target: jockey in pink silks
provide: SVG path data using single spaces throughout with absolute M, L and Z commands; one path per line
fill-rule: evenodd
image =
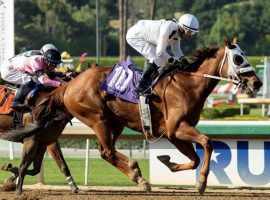
M 33 55 L 28 57 L 24 56 L 16 56 L 4 62 L 1 66 L 1 75 L 2 79 L 12 84 L 21 85 L 16 94 L 14 99 L 11 103 L 11 107 L 17 110 L 25 107 L 24 100 L 27 94 L 32 90 L 38 90 L 40 84 L 51 87 L 59 87 L 64 81 L 57 77 L 52 77 L 53 71 L 57 66 L 58 64 L 62 62 L 60 53 L 55 49 L 49 49 L 42 55 Z M 36 93 L 37 91 L 32 92 Z

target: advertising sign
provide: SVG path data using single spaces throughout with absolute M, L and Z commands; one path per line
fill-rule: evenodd
M 212 155 L 210 163 L 210 171 L 208 179 L 208 185 L 217 186 L 234 186 L 257 187 L 259 186 L 264 187 L 270 187 L 270 141 L 262 140 L 251 140 L 221 139 L 219 140 L 213 140 L 214 149 Z M 195 170 L 189 170 L 176 172 L 172 172 L 162 163 L 157 158 L 158 155 L 168 155 L 171 157 L 170 162 L 182 164 L 191 161 L 178 151 L 171 143 L 164 139 L 163 139 L 157 143 L 150 145 L 150 182 L 153 184 L 176 185 L 195 185 L 198 180 L 199 180 L 201 165 L 203 161 L 204 149 L 199 145 L 193 145 L 200 158 L 200 166 Z
M 7 59 L 12 57 L 13 55 L 14 57 L 14 0 L 0 0 L 0 64 Z

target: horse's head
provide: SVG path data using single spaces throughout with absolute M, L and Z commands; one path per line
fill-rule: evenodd
M 256 74 L 254 68 L 249 63 L 247 58 L 237 43 L 237 38 L 234 38 L 233 42 L 232 43 L 226 38 L 224 38 L 225 47 L 225 51 L 224 56 L 221 62 L 220 68 L 219 70 L 220 76 L 224 77 L 228 77 L 236 81 L 233 82 L 236 83 L 239 87 L 242 90 L 249 95 L 252 96 L 259 90 L 262 85 L 261 81 Z

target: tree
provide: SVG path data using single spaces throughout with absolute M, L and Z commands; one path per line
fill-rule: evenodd
M 127 48 L 126 39 L 127 25 L 127 12 L 128 0 L 119 0 L 119 20 L 120 24 L 119 29 L 119 42 L 120 56 L 120 60 L 125 60 L 127 56 Z

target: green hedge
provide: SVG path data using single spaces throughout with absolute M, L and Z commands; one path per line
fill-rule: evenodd
M 262 56 L 251 56 L 247 58 L 249 59 L 248 60 L 251 65 L 255 67 L 257 65 L 263 65 L 264 63 L 264 58 L 266 57 Z M 267 58 L 270 59 L 270 57 Z
M 115 145 L 116 149 L 130 149 L 128 148 L 137 149 L 142 149 L 144 145 L 142 140 L 117 140 Z M 61 147 L 64 148 L 68 148 L 85 149 L 86 147 L 86 140 L 70 139 L 64 139 L 60 138 L 59 141 Z M 97 149 L 98 147 L 98 143 L 97 139 L 91 139 L 89 145 L 90 149 Z M 150 148 L 149 147 L 149 145 L 147 142 L 146 144 L 146 149 Z
M 120 61 L 119 58 L 120 57 L 101 57 L 100 60 L 99 65 L 104 66 L 112 66 L 116 63 Z M 88 66 L 88 64 L 92 65 L 93 64 L 97 63 L 97 62 L 96 58 L 92 57 L 87 57 L 83 63 L 82 64 L 82 69 L 86 69 Z M 146 60 L 142 57 L 132 57 L 132 60 L 138 67 L 143 68 L 145 61 Z M 77 57 L 76 57 L 72 59 L 74 59 L 74 66 L 78 65 L 79 63 L 79 58 Z
M 103 66 L 112 66 L 116 63 L 120 61 L 119 58 L 120 57 L 102 57 L 100 58 L 100 62 L 99 64 Z M 252 66 L 261 65 L 264 63 L 264 57 L 262 56 L 251 56 L 247 58 Z M 132 57 L 133 62 L 139 67 L 143 68 L 145 61 L 146 60 L 142 57 Z M 82 69 L 86 69 L 88 65 L 88 63 L 93 64 L 97 63 L 96 62 L 96 58 L 94 57 L 87 57 L 85 61 L 84 60 Z M 74 65 L 77 66 L 75 65 L 79 64 L 79 57 L 74 57 Z
M 240 105 L 231 105 L 229 106 L 222 106 L 211 108 L 206 108 L 202 111 L 201 115 L 201 119 L 213 119 L 220 118 L 231 117 L 239 115 L 240 111 Z M 244 114 L 247 115 L 250 113 L 250 107 L 247 105 L 245 105 L 243 109 Z
M 100 62 L 99 64 L 103 66 L 112 66 L 116 63 L 119 62 L 119 57 L 100 57 Z M 262 56 L 250 56 L 248 58 L 251 65 L 254 66 L 263 64 L 264 57 Z M 88 62 L 90 65 L 96 63 L 96 58 L 94 57 L 87 57 L 83 63 L 82 64 L 82 68 L 83 70 L 87 68 L 88 68 Z M 132 57 L 133 62 L 139 67 L 142 69 L 145 63 L 145 59 L 142 57 Z M 76 66 L 79 64 L 79 57 L 73 57 L 74 61 L 73 63 L 75 67 Z M 1 77 L 0 79 L 0 83 L 4 83 L 1 81 Z

